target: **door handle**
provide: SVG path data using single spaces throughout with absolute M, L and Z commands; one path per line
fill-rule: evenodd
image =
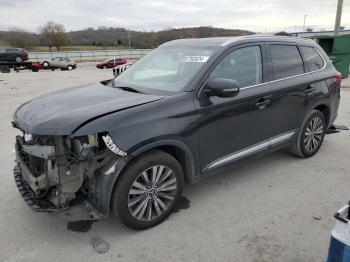
M 262 98 L 261 100 L 260 98 L 256 104 L 256 106 L 260 109 L 264 109 L 267 105 L 271 103 L 271 100 L 269 99 Z
M 305 93 L 308 94 L 312 93 L 315 89 L 315 87 L 312 87 L 310 86 L 305 89 Z

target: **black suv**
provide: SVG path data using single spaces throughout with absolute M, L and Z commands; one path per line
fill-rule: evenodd
M 22 48 L 0 48 L 0 61 L 7 61 L 16 62 L 20 62 L 28 60 L 28 54 L 26 50 Z
M 341 78 L 324 52 L 314 41 L 299 38 L 275 36 L 246 36 L 240 37 L 175 40 L 162 45 L 141 59 L 113 80 L 87 86 L 66 89 L 36 98 L 20 106 L 14 114 L 13 126 L 22 130 L 23 136 L 16 137 L 16 155 L 15 180 L 19 190 L 28 205 L 35 211 L 57 213 L 69 218 L 82 217 L 82 211 L 92 219 L 107 216 L 112 212 L 118 216 L 125 225 L 137 229 L 145 229 L 156 225 L 169 216 L 181 195 L 184 182 L 193 183 L 228 167 L 237 160 L 287 147 L 293 155 L 304 158 L 313 156 L 320 148 L 326 131 L 336 118 L 339 103 Z

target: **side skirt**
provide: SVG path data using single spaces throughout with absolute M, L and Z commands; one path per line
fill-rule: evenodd
M 222 166 L 233 162 L 244 158 L 258 153 L 266 151 L 283 143 L 290 141 L 293 137 L 296 134 L 297 130 L 293 130 L 282 134 L 264 141 L 262 142 L 249 147 L 242 150 L 237 151 L 216 160 L 208 164 L 202 171 L 202 173 L 206 172 L 211 170 Z

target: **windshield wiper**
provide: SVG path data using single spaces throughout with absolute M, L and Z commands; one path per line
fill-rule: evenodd
M 116 86 L 116 88 L 119 88 L 126 91 L 137 93 L 142 93 L 142 92 L 138 90 L 131 87 L 125 86 Z

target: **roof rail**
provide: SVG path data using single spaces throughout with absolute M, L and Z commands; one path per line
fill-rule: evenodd
M 275 31 L 277 32 L 273 32 L 259 33 L 255 34 L 256 37 L 257 35 L 260 36 L 289 36 L 293 37 L 294 36 L 284 31 Z

